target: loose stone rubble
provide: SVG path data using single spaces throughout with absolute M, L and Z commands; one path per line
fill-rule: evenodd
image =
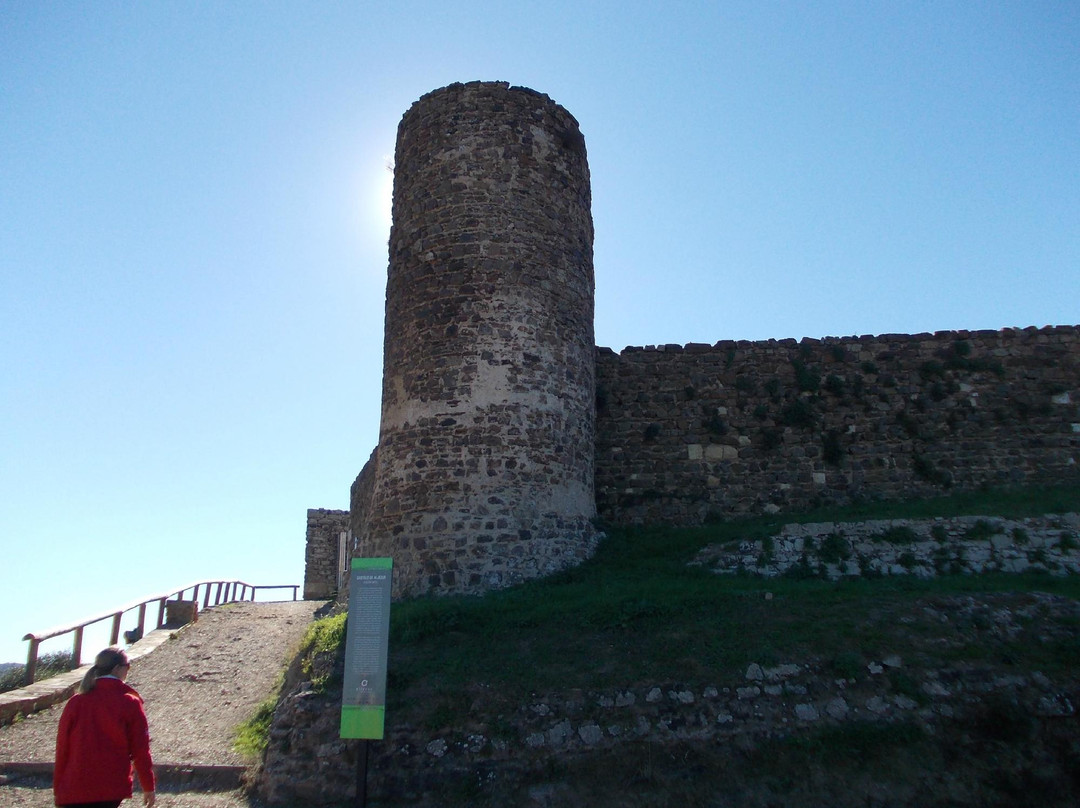
M 694 562 L 721 574 L 752 574 L 767 577 L 785 576 L 839 578 L 865 576 L 910 575 L 927 578 L 942 574 L 1018 573 L 1036 571 L 1057 575 L 1080 574 L 1080 514 L 1069 514 L 1021 519 L 975 517 L 881 520 L 852 523 L 829 522 L 785 525 L 776 536 L 768 539 L 710 546 L 699 553 Z

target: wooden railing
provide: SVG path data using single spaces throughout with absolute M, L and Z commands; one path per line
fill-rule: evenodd
M 72 652 L 74 666 L 79 667 L 81 663 L 83 632 L 86 627 L 108 619 L 112 619 L 110 645 L 116 645 L 119 641 L 122 616 L 131 610 L 138 609 L 136 636 L 141 637 L 145 629 L 147 605 L 155 603 L 159 606 L 155 628 L 161 628 L 165 623 L 166 605 L 170 598 L 177 601 L 186 600 L 198 603 L 202 589 L 202 610 L 218 605 L 247 599 L 250 591 L 250 600 L 254 602 L 257 590 L 292 589 L 292 601 L 297 599 L 298 585 L 252 585 L 237 580 L 227 581 L 205 581 L 191 584 L 163 595 L 148 598 L 75 624 L 52 628 L 46 631 L 26 634 L 23 639 L 30 642 L 24 677 L 25 684 L 32 684 L 35 680 L 39 648 L 42 641 L 74 632 Z M 190 589 L 191 598 L 183 597 Z

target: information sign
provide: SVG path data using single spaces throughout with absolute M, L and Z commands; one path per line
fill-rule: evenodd
M 392 558 L 353 558 L 351 567 L 345 653 L 345 667 L 340 734 L 341 738 L 383 739 L 386 693 L 386 680 L 392 575 Z

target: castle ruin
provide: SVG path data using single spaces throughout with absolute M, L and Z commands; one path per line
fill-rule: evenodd
M 379 444 L 352 486 L 349 511 L 310 511 L 305 592 L 322 597 L 338 587 L 336 559 L 354 555 L 394 557 L 396 594 L 476 592 L 508 585 L 580 562 L 596 547 L 595 516 L 609 523 L 693 525 L 737 515 L 795 510 L 821 504 L 932 495 L 978 488 L 1080 480 L 1080 328 L 1074 326 L 792 340 L 630 347 L 620 354 L 594 345 L 591 199 L 585 144 L 575 119 L 544 94 L 494 81 L 449 85 L 423 97 L 404 115 L 398 131 L 385 327 L 382 409 Z

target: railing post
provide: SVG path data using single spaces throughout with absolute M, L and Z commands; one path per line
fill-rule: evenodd
M 205 610 L 209 607 L 209 603 L 211 595 L 212 584 L 208 581 L 205 586 L 204 595 L 203 610 Z
M 28 653 L 27 663 L 24 673 L 24 685 L 32 685 L 35 680 L 37 664 L 38 649 L 40 641 L 31 637 Z
M 167 597 L 161 597 L 158 602 L 158 609 L 157 628 L 161 628 L 164 624 L 165 620 L 166 603 Z
M 110 646 L 117 646 L 119 639 L 121 618 L 122 616 L 122 612 L 118 612 L 113 615 L 112 626 L 110 636 Z
M 83 638 L 83 632 L 84 626 L 79 626 L 74 630 L 73 651 L 73 659 L 74 665 L 77 669 L 81 664 L 81 658 Z
M 215 606 L 220 605 L 222 601 L 222 591 L 224 582 L 218 581 L 217 583 L 215 597 Z
M 144 601 L 139 607 L 136 633 L 138 638 L 141 639 L 144 633 L 145 623 L 146 604 Z
M 199 597 L 199 591 L 201 584 L 196 584 L 194 587 L 192 596 L 191 600 L 197 604 Z

